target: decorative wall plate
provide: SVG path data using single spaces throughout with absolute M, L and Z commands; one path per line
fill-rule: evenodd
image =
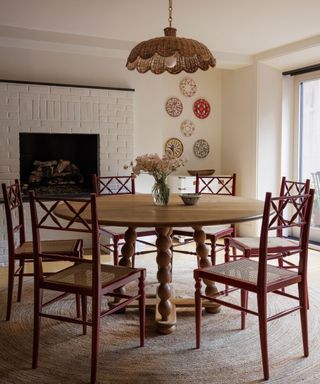
M 188 137 L 192 135 L 195 129 L 195 126 L 193 122 L 189 120 L 184 120 L 181 124 L 180 129 L 184 136 Z
M 199 158 L 205 158 L 209 153 L 209 145 L 207 141 L 203 139 L 199 139 L 194 143 L 193 150 L 195 156 Z
M 198 118 L 203 119 L 207 117 L 209 115 L 210 111 L 210 105 L 208 101 L 204 99 L 199 99 L 194 102 L 193 109 L 194 113 Z
M 173 97 L 169 99 L 168 99 L 165 106 L 166 110 L 166 111 L 170 116 L 175 117 L 179 116 L 182 112 L 183 108 L 183 105 L 179 98 Z
M 178 158 L 182 155 L 183 151 L 183 145 L 181 141 L 179 139 L 175 138 L 168 139 L 165 145 L 165 152 L 169 158 Z
M 193 96 L 196 93 L 197 89 L 196 83 L 195 83 L 193 79 L 189 78 L 184 78 L 180 83 L 180 89 L 183 95 L 189 97 Z

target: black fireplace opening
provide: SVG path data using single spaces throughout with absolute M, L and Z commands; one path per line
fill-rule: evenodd
M 35 190 L 37 194 L 44 195 L 67 195 L 72 196 L 87 195 L 93 191 L 92 180 L 92 173 L 98 174 L 99 164 L 99 134 L 92 134 L 19 133 L 20 147 L 20 180 L 23 194 L 27 194 L 29 190 Z

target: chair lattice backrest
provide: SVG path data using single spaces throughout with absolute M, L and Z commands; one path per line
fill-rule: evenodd
M 20 245 L 24 243 L 26 238 L 25 233 L 23 204 L 19 181 L 16 179 L 14 184 L 7 186 L 6 184 L 2 184 L 2 189 L 5 208 L 7 227 L 9 252 L 14 252 L 16 242 Z M 16 233 L 20 237 L 16 239 Z
M 94 174 L 93 176 L 93 180 L 94 192 L 98 195 L 106 195 L 127 194 L 135 194 L 135 180 L 133 175 L 127 176 L 110 176 L 100 177 Z
M 236 190 L 236 174 L 229 176 L 201 176 L 197 174 L 196 177 L 196 193 L 206 194 L 223 195 L 231 195 L 235 196 Z
M 306 179 L 306 181 L 304 182 L 290 181 L 285 178 L 287 177 L 282 177 L 280 192 L 280 196 L 288 196 L 286 197 L 308 194 L 310 190 L 310 179 Z M 279 227 L 277 231 L 277 236 L 282 237 L 283 235 L 283 229 L 280 222 L 279 223 Z M 288 202 L 288 204 L 298 204 L 299 206 L 299 200 L 291 202 Z M 281 205 L 281 200 L 279 200 L 279 204 Z
M 286 177 L 283 177 L 282 180 L 281 185 L 280 196 L 292 196 L 302 194 L 308 194 L 310 189 L 310 179 L 306 179 L 306 181 L 305 182 L 301 182 L 293 181 L 286 180 Z
M 269 191 L 266 195 L 263 217 L 260 237 L 259 260 L 259 272 L 258 283 L 259 285 L 259 278 L 264 287 L 266 276 L 266 265 L 268 257 L 267 251 L 268 247 L 268 240 L 271 231 L 277 231 L 295 227 L 299 229 L 300 256 L 299 263 L 298 274 L 305 274 L 307 266 L 307 255 L 309 234 L 311 219 L 312 206 L 314 195 L 314 190 L 310 189 L 308 194 L 303 194 L 292 196 L 288 196 L 272 197 Z
M 100 265 L 100 260 L 99 231 L 96 206 L 96 195 L 92 194 L 90 199 L 58 199 L 49 201 L 40 197 L 36 197 L 34 190 L 29 193 L 31 213 L 33 237 L 34 252 L 35 270 L 43 279 L 42 258 L 61 260 L 61 259 L 75 262 L 79 262 L 79 258 L 74 256 L 67 255 L 47 254 L 42 253 L 41 248 L 41 230 L 63 231 L 82 233 L 87 233 L 91 234 L 92 244 L 92 262 L 96 270 Z

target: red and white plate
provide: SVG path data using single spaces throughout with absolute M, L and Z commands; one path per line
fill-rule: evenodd
M 211 110 L 209 102 L 206 100 L 201 98 L 195 101 L 193 107 L 194 114 L 199 118 L 202 119 L 206 118 L 210 114 L 210 110 Z

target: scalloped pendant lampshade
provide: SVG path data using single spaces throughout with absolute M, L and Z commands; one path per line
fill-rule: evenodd
M 176 29 L 172 27 L 172 0 L 169 0 L 169 27 L 164 29 L 164 37 L 160 37 L 141 42 L 133 48 L 127 60 L 126 67 L 130 70 L 137 69 L 138 72 L 143 73 L 150 71 L 156 74 L 160 74 L 166 71 L 172 74 L 177 74 L 183 71 L 190 73 L 195 73 L 198 69 L 205 70 L 215 66 L 216 61 L 208 48 L 203 44 L 195 40 L 176 36 Z

